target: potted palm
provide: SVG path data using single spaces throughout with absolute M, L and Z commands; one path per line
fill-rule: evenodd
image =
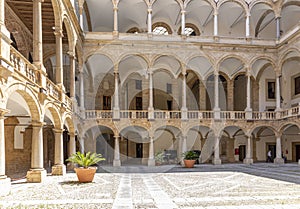
M 92 182 L 94 178 L 95 173 L 97 169 L 98 168 L 92 165 L 94 165 L 101 161 L 105 160 L 105 158 L 103 158 L 101 154 L 94 153 L 88 152 L 85 154 L 78 151 L 70 156 L 67 160 L 68 161 L 79 165 L 81 167 L 78 167 L 74 168 L 75 171 L 77 175 L 79 182 Z
M 162 165 L 164 162 L 164 156 L 165 158 L 164 153 L 163 151 L 160 151 L 156 153 L 155 156 L 155 164 L 158 165 Z
M 191 150 L 192 151 L 187 151 L 183 153 L 183 159 L 185 167 L 189 168 L 193 168 L 197 158 L 199 158 L 199 155 L 195 152 Z

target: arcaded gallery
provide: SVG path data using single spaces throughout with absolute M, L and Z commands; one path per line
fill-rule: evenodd
M 268 150 L 272 155 L 272 163 L 299 163 L 300 153 L 300 0 L 100 0 L 0 0 L 0 116 L 0 194 L 5 194 L 13 179 L 26 177 L 27 182 L 44 182 L 47 173 L 54 175 L 63 175 L 73 167 L 65 160 L 76 151 L 100 153 L 107 159 L 100 163 L 107 166 L 124 166 L 128 165 L 155 166 L 155 153 L 166 152 L 168 164 L 179 164 L 182 159 L 182 153 L 188 150 L 200 151 L 199 163 L 215 164 L 238 163 L 252 164 L 266 161 Z

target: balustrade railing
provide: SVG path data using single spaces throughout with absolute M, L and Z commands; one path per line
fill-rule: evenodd
M 246 112 L 242 111 L 221 111 L 219 119 L 228 120 L 274 120 L 283 119 L 288 117 L 300 115 L 300 107 L 294 107 L 289 109 L 278 112 L 269 111 L 265 112 L 252 112 L 253 115 L 247 116 Z M 120 119 L 148 119 L 149 115 L 148 111 L 129 110 L 123 111 L 123 109 L 120 113 Z M 181 119 L 182 115 L 181 111 L 168 111 L 154 110 L 154 119 L 168 120 L 171 119 Z M 214 111 L 188 111 L 188 120 L 194 120 L 205 119 L 210 120 L 214 119 Z M 86 111 L 86 119 L 97 118 L 112 118 L 112 111 L 104 111 L 98 110 L 100 111 Z
M 15 49 L 16 48 L 11 47 L 10 54 L 10 61 L 12 64 L 16 72 L 20 74 L 27 79 L 34 83 L 37 83 L 39 76 L 40 78 L 39 73 L 34 65 L 29 62 L 22 54 Z
M 52 96 L 56 99 L 59 99 L 59 90 L 57 86 L 49 79 L 47 78 L 46 86 L 48 95 Z

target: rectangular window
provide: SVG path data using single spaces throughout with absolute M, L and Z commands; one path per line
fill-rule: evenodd
M 170 94 L 172 93 L 172 84 L 167 83 L 167 93 Z
M 267 81 L 267 93 L 266 91 L 267 95 L 267 99 L 272 99 L 270 100 L 275 99 L 276 94 L 275 89 L 276 88 L 275 85 L 275 81 Z
M 142 80 L 135 80 L 136 88 L 136 90 L 142 90 Z
M 295 88 L 294 89 L 294 93 L 295 95 L 300 94 L 300 76 L 298 76 L 294 78 Z

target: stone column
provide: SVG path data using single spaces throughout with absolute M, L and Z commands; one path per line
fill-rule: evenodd
M 280 17 L 276 17 L 275 22 L 276 20 L 276 39 L 279 40 L 281 36 L 281 30 L 280 21 L 281 17 L 279 16 Z
M 70 133 L 69 136 L 70 136 L 69 147 L 69 151 L 68 156 L 70 156 L 75 153 L 76 153 L 76 144 L 75 135 L 74 133 Z
M 187 120 L 188 119 L 187 112 L 188 110 L 187 109 L 186 94 L 186 73 L 184 72 L 181 74 L 183 75 L 182 88 L 182 100 L 181 115 L 182 113 L 181 117 L 183 120 Z
M 70 66 L 70 97 L 74 100 L 72 101 L 76 101 L 75 94 L 75 54 L 73 52 L 69 52 Z
M 148 27 L 148 34 L 152 34 L 152 8 L 150 5 L 148 8 L 148 21 L 147 19 Z
M 218 14 L 216 11 L 214 14 L 214 35 L 215 37 L 218 36 Z
M 32 125 L 32 141 L 31 162 L 31 169 L 27 172 L 26 179 L 27 177 L 27 182 L 35 183 L 39 183 L 43 181 L 46 177 L 46 171 L 43 167 L 43 123 L 41 122 L 33 122 Z
M 148 114 L 148 118 L 149 120 L 153 120 L 154 118 L 154 114 L 153 99 L 153 72 L 151 71 L 149 71 L 148 75 L 149 73 L 149 101 Z
M 33 0 L 33 64 L 35 64 L 38 68 L 39 69 L 44 69 L 43 66 L 43 55 L 42 36 L 42 4 L 43 0 Z
M 215 71 L 214 74 L 214 110 L 213 108 L 214 114 L 214 118 L 216 119 L 220 119 L 220 115 L 219 100 L 219 75 L 217 71 Z
M 284 159 L 282 158 L 282 154 L 281 141 L 281 137 L 278 133 L 278 135 L 276 135 L 276 158 L 274 159 L 274 163 L 277 164 L 284 164 Z
M 247 136 L 247 140 L 246 153 L 246 157 L 243 161 L 244 164 L 253 164 L 252 153 L 251 138 L 251 136 Z
M 280 99 L 281 101 L 280 94 L 280 76 L 276 76 L 276 92 L 275 90 L 276 94 L 276 107 L 275 111 L 279 111 L 281 110 Z
M 84 78 L 82 70 L 79 74 L 80 88 L 80 109 L 83 110 L 85 109 L 85 105 L 84 102 L 85 104 L 84 97 Z
M 114 19 L 114 27 L 113 34 L 114 36 L 118 36 L 118 32 L 119 34 L 118 29 L 118 6 L 114 5 L 113 9 Z
M 4 67 L 6 68 L 1 68 L 1 77 L 6 77 L 10 76 L 14 69 L 12 68 L 10 62 L 9 64 L 10 56 L 10 45 L 12 41 L 11 41 L 10 37 L 10 33 L 7 29 L 5 25 L 5 0 L 0 0 L 0 47 L 0 65 L 6 66 Z
M 113 118 L 114 120 L 118 120 L 120 119 L 120 115 L 119 100 L 119 77 L 118 68 L 119 67 L 115 66 L 114 76 L 115 80 L 114 82 L 115 84 L 114 101 L 113 114 Z
M 79 23 L 82 30 L 83 31 L 84 30 L 83 25 L 83 6 L 81 3 L 79 6 Z
M 52 175 L 65 175 L 66 173 L 66 167 L 63 163 L 63 142 L 63 129 L 53 129 L 55 137 L 55 151 L 54 149 L 55 154 L 54 159 L 54 166 L 52 166 Z
M 182 135 L 181 139 L 182 138 L 181 150 L 181 154 L 186 152 L 187 150 L 187 136 L 186 135 Z M 181 159 L 181 164 L 184 165 L 183 158 L 182 156 Z
M 250 14 L 247 14 L 246 19 L 246 38 L 250 38 Z
M 113 166 L 121 166 L 120 155 L 119 141 L 120 137 L 118 136 L 114 136 L 115 140 L 114 155 Z
M 226 150 L 227 148 L 227 153 L 228 161 L 231 162 L 235 162 L 234 153 L 235 155 L 234 150 L 234 138 L 230 138 L 226 139 L 228 140 L 226 144 L 227 145 Z
M 252 157 L 254 162 L 257 161 L 257 155 L 256 152 L 257 154 L 256 149 L 256 142 L 260 139 L 258 138 L 253 138 L 252 147 L 253 145 L 253 156 Z
M 182 10 L 181 13 L 181 35 L 186 35 L 185 32 L 185 15 L 186 11 L 184 10 Z
M 247 103 L 246 101 L 247 105 L 245 110 L 246 114 L 246 119 L 252 119 L 252 115 L 251 100 L 251 76 L 249 72 L 247 72 L 247 93 L 246 97 Z
M 9 111 L 5 109 L 0 109 L 0 196 L 3 196 L 8 195 L 11 189 L 11 182 L 10 178 L 6 178 L 8 177 L 5 175 L 5 147 L 4 122 L 4 115 Z
M 83 153 L 85 152 L 84 139 L 84 137 L 80 136 L 79 139 L 79 147 L 80 145 L 79 150 L 82 154 Z
M 54 33 L 56 38 L 56 83 L 63 91 L 65 90 L 63 82 L 63 57 L 62 42 L 63 32 L 62 34 L 62 29 L 59 28 L 58 27 Z
M 215 137 L 214 149 L 214 153 L 213 164 L 215 165 L 219 165 L 221 164 L 220 153 L 220 137 L 218 136 Z
M 229 80 L 227 83 L 227 98 L 228 96 L 227 102 L 228 102 L 227 106 L 227 110 L 229 111 L 233 111 L 234 109 L 234 80 Z
M 200 95 L 199 96 L 199 107 L 200 111 L 202 110 L 206 110 L 206 88 L 202 81 L 200 81 L 199 86 Z
M 148 138 L 150 139 L 149 148 L 149 155 L 148 162 L 148 166 L 155 166 L 154 150 L 154 144 L 153 140 L 154 138 L 155 137 L 151 136 Z

